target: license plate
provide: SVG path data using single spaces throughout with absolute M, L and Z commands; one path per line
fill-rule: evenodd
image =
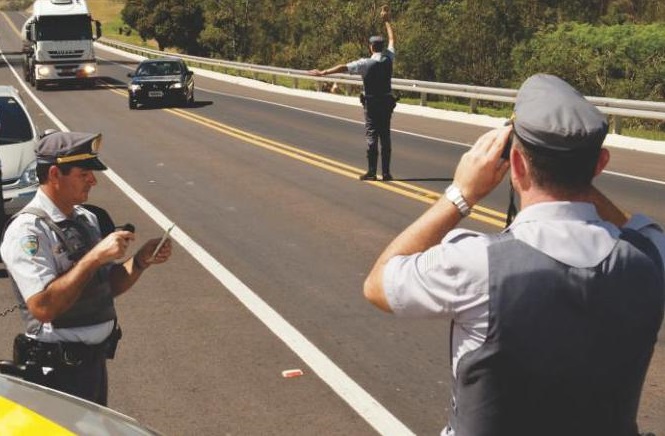
M 163 92 L 161 91 L 149 91 L 148 96 L 154 98 L 159 98 L 163 97 Z

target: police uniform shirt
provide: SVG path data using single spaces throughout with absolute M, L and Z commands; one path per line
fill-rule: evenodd
M 19 292 L 24 301 L 43 290 L 54 280 L 70 269 L 73 264 L 56 235 L 43 221 L 32 214 L 24 213 L 18 215 L 8 228 L 0 249 L 11 277 L 15 292 Z M 113 330 L 113 320 L 89 326 L 69 328 L 54 328 L 51 323 L 44 323 L 38 334 L 29 336 L 44 342 L 82 342 L 88 344 L 96 344 L 102 342 Z M 55 223 L 67 218 L 40 188 L 27 206 L 42 209 Z M 92 223 L 97 233 L 93 236 L 98 240 L 102 239 L 96 215 L 77 205 L 71 218 L 82 217 Z M 103 268 L 111 268 L 110 264 Z
M 488 325 L 488 314 L 489 287 L 487 250 L 490 240 L 486 235 L 462 229 L 457 229 L 448 233 L 440 244 L 424 252 L 408 256 L 395 256 L 386 265 L 383 277 L 383 286 L 388 303 L 396 315 L 408 317 L 429 317 L 446 316 L 451 317 L 455 320 L 451 346 L 452 352 L 452 370 L 455 377 L 458 362 L 463 355 L 480 347 L 485 341 Z M 519 213 L 510 228 L 515 238 L 561 262 L 579 268 L 595 266 L 607 256 L 616 244 L 620 230 L 612 224 L 601 219 L 592 204 L 575 202 L 550 202 L 536 204 L 526 208 Z M 661 227 L 645 216 L 636 214 L 624 227 L 636 230 L 651 240 L 658 249 L 665 266 L 665 236 Z
M 372 62 L 380 61 L 383 54 L 392 60 L 390 61 L 394 61 L 395 55 L 395 50 L 393 44 L 389 44 L 387 49 L 382 53 L 373 53 L 371 57 L 367 58 L 362 58 L 351 62 L 346 65 L 349 73 L 352 74 L 357 74 L 363 77 L 366 75 Z

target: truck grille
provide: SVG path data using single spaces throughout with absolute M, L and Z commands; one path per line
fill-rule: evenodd
M 52 59 L 77 59 L 83 57 L 84 50 L 53 50 L 48 52 Z

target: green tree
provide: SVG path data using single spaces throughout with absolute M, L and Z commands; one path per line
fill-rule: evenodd
M 124 21 L 132 27 L 138 30 L 139 34 L 144 40 L 154 38 L 157 42 L 160 50 L 169 47 L 174 47 L 195 55 L 199 51 L 198 38 L 204 25 L 203 11 L 197 2 L 186 0 L 128 0 L 121 13 Z
M 516 47 L 513 53 L 513 60 L 516 67 L 516 82 L 536 72 L 547 72 L 558 75 L 571 82 L 587 95 L 607 96 L 619 98 L 657 100 L 665 100 L 665 86 L 663 80 L 665 76 L 665 24 L 655 24 L 643 25 L 630 24 L 607 26 L 592 26 L 588 24 L 564 23 L 552 31 L 544 30 L 536 34 L 534 38 Z

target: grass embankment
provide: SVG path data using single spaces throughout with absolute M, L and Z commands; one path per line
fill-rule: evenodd
M 121 17 L 121 12 L 125 4 L 125 0 L 88 0 L 88 6 L 91 12 L 93 18 L 102 23 L 102 36 L 131 44 L 156 49 L 158 48 L 156 42 L 152 40 L 144 41 L 135 30 L 129 28 L 123 21 Z
M 131 29 L 122 21 L 121 12 L 125 4 L 125 0 L 88 0 L 88 5 L 94 18 L 102 23 L 102 32 L 105 37 L 140 46 L 157 49 L 157 43 L 153 40 L 143 41 L 135 30 Z M 658 130 L 656 123 L 635 119 L 625 119 L 622 134 L 629 136 L 654 140 L 665 141 L 665 132 Z M 469 104 L 452 101 L 431 101 L 426 104 L 431 107 L 447 110 L 463 112 L 470 112 Z M 509 118 L 513 108 L 507 106 L 498 108 L 490 107 L 483 107 L 478 105 L 476 113 L 491 116 Z M 410 104 L 420 105 L 420 99 L 404 95 L 399 102 Z M 293 87 L 293 82 L 289 79 L 277 77 L 276 84 L 289 87 Z M 302 83 L 299 86 L 314 89 L 315 83 Z M 235 72 L 235 74 L 248 77 L 253 77 L 250 73 Z M 265 77 L 258 78 L 272 83 L 272 78 Z M 231 70 L 223 69 L 225 73 L 234 74 Z

